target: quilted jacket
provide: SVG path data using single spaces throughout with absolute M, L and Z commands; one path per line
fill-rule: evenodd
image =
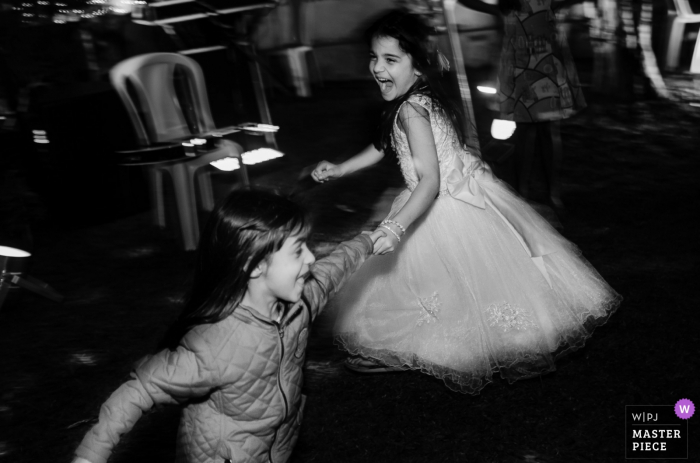
M 155 404 L 178 403 L 185 404 L 178 431 L 177 462 L 198 463 L 221 462 L 284 462 L 288 460 L 296 440 L 303 410 L 301 389 L 303 379 L 302 372 L 310 324 L 328 300 L 361 265 L 372 250 L 372 243 L 368 236 L 361 235 L 343 244 L 327 257 L 318 261 L 312 268 L 312 278 L 306 283 L 301 301 L 290 308 L 278 323 L 240 306 L 228 317 L 218 323 L 198 326 L 188 333 L 175 351 L 166 350 L 145 358 L 137 364 L 131 380 L 120 386 L 101 407 L 98 424 L 89 431 L 76 451 L 76 455 L 95 463 L 105 463 L 122 435 L 129 431 L 144 412 Z

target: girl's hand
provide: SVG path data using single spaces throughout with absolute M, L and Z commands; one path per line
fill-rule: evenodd
M 375 232 L 377 231 L 363 231 L 362 230 L 361 235 L 368 235 L 368 236 L 371 240 L 373 244 L 374 245 L 379 237 L 384 235 L 378 234 Z
M 373 232 L 369 237 L 375 242 L 373 255 L 382 255 L 393 252 L 396 248 L 398 244 L 398 239 L 392 234 L 390 232 L 379 229 Z
M 317 182 L 321 183 L 341 177 L 343 174 L 341 167 L 326 161 L 321 161 L 316 167 L 312 173 L 311 172 L 311 177 Z

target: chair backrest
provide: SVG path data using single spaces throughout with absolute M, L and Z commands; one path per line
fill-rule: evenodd
M 696 13 L 693 8 L 693 5 L 690 4 L 689 0 L 673 0 L 669 6 L 669 10 L 673 9 L 678 16 L 682 18 L 686 18 L 694 20 L 691 22 L 697 22 L 700 18 L 700 14 Z
M 110 79 L 125 106 L 130 117 L 140 144 L 144 146 L 177 140 L 199 133 L 210 131 L 215 128 L 209 106 L 203 73 L 200 66 L 192 59 L 183 55 L 172 53 L 152 53 L 132 57 L 117 64 L 110 70 Z M 182 91 L 177 92 L 176 78 L 179 75 L 183 77 Z

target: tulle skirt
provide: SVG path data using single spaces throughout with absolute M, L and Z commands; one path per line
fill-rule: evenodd
M 336 343 L 350 353 L 376 359 L 386 364 L 420 370 L 443 380 L 450 389 L 475 395 L 491 381 L 495 371 L 510 382 L 555 370 L 554 361 L 558 356 L 581 347 L 597 325 L 604 324 L 622 299 L 580 254 L 577 248 L 559 234 L 525 202 L 499 180 L 481 184 L 489 200 L 483 209 L 445 195 L 437 198 L 424 215 L 409 228 L 394 253 L 370 258 L 333 300 L 329 309 L 335 313 L 334 335 Z M 522 238 L 514 230 L 514 226 L 544 240 L 548 251 L 537 258 L 527 251 Z M 406 189 L 394 201 L 389 217 L 393 217 L 409 199 L 410 192 Z

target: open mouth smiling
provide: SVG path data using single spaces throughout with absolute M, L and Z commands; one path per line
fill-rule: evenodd
M 380 85 L 381 89 L 384 90 L 385 90 L 388 85 L 392 83 L 392 81 L 391 80 L 378 77 L 375 77 L 375 78 Z

